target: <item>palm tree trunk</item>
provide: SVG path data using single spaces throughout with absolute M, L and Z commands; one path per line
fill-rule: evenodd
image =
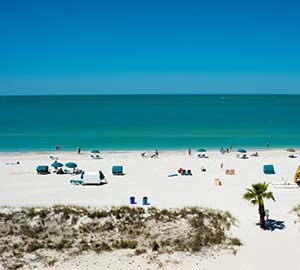
M 265 229 L 266 229 L 265 217 L 265 213 L 264 204 L 262 203 L 263 204 L 259 204 L 259 208 L 260 224 L 260 228 Z

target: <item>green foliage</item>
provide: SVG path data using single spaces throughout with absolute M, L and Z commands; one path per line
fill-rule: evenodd
M 258 204 L 263 204 L 265 198 L 266 199 L 272 199 L 274 202 L 275 200 L 273 193 L 267 191 L 269 186 L 270 185 L 264 182 L 265 183 L 260 183 L 252 184 L 251 188 L 249 188 L 245 191 L 247 191 L 243 196 L 244 199 L 251 202 L 251 203 L 255 205 Z

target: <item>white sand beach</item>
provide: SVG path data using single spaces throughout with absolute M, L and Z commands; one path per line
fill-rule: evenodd
M 258 151 L 260 156 L 247 159 L 236 158 L 237 152 L 222 155 L 219 151 L 207 151 L 208 158 L 198 158 L 195 151 L 190 157 L 186 151 L 161 151 L 158 158 L 141 157 L 141 151 L 123 152 L 101 152 L 102 159 L 90 159 L 90 152 L 83 152 L 79 155 L 74 152 L 22 153 L 0 153 L 0 205 L 17 206 L 46 206 L 56 204 L 71 204 L 102 207 L 120 205 L 129 205 L 129 196 L 136 196 L 137 206 L 141 206 L 142 197 L 147 196 L 151 205 L 160 208 L 168 208 L 190 206 L 201 206 L 215 208 L 231 212 L 238 220 L 238 225 L 231 232 L 243 242 L 235 255 L 229 252 L 218 253 L 214 256 L 201 256 L 182 254 L 163 255 L 162 260 L 170 261 L 164 264 L 163 269 L 173 270 L 186 269 L 204 269 L 208 270 L 223 269 L 242 269 L 247 270 L 268 268 L 273 270 L 286 268 L 299 269 L 296 254 L 300 241 L 300 224 L 295 223 L 296 217 L 291 211 L 294 206 L 300 204 L 300 188 L 276 188 L 270 185 L 270 189 L 274 194 L 276 202 L 266 201 L 265 206 L 270 212 L 270 219 L 278 222 L 273 231 L 262 231 L 256 224 L 258 220 L 257 206 L 252 206 L 242 198 L 244 192 L 252 183 L 262 182 L 273 183 L 286 181 L 292 184 L 295 171 L 300 162 L 300 158 L 289 158 L 285 149 Z M 71 261 L 46 269 L 158 269 L 159 265 L 147 264 L 147 260 L 142 256 L 128 256 L 128 252 L 123 250 L 100 255 L 90 254 L 83 255 Z M 88 172 L 101 170 L 105 174 L 108 184 L 100 186 L 78 186 L 70 185 L 70 179 L 78 179 L 78 176 L 49 174 L 50 175 L 37 175 L 36 170 L 37 165 L 51 165 L 50 155 L 58 157 L 60 162 L 65 163 L 72 161 L 77 163 L 80 169 Z M 111 169 L 113 165 L 123 165 L 125 176 L 112 176 Z M 190 169 L 193 176 L 180 176 L 168 177 L 169 174 L 177 173 L 178 168 Z M 274 164 L 276 175 L 267 175 L 263 173 L 263 164 Z M 235 175 L 225 175 L 225 169 L 235 169 Z M 219 178 L 222 183 L 221 187 L 214 184 L 215 178 Z M 15 165 L 6 165 L 16 161 L 20 163 Z M 206 168 L 206 172 L 201 171 L 202 166 Z

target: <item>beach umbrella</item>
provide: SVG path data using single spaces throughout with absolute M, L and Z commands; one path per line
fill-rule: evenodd
M 100 151 L 96 149 L 95 149 L 90 152 L 92 153 L 100 153 Z
M 295 152 L 295 149 L 291 148 L 289 148 L 285 151 L 291 152 Z
M 206 152 L 206 149 L 201 148 L 196 151 L 198 152 Z
M 59 162 L 54 161 L 56 162 L 52 163 L 52 165 L 51 166 L 55 168 L 63 167 L 63 164 Z
M 65 166 L 68 168 L 76 168 L 77 166 L 77 164 L 73 162 L 68 162 L 70 163 L 66 163 Z
M 238 149 L 237 152 L 242 153 L 247 153 L 247 150 L 245 149 Z

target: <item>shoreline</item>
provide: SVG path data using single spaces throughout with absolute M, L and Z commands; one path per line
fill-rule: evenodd
M 19 151 L 15 150 L 9 151 L 0 151 L 0 155 L 19 154 L 71 154 L 73 153 L 79 156 L 92 153 L 88 150 L 81 150 L 81 154 L 77 154 L 77 149 L 71 150 L 62 150 L 58 151 L 54 149 L 55 150 L 29 150 Z M 152 149 L 130 149 L 126 150 L 122 149 L 110 150 L 98 150 L 102 153 L 106 153 L 110 154 L 117 153 L 136 153 L 149 152 L 153 152 L 157 149 L 161 153 L 170 153 L 187 152 L 189 148 L 167 149 L 154 148 Z M 256 152 L 254 151 L 263 152 L 268 152 L 285 151 L 290 146 L 280 147 L 261 148 L 255 147 L 249 147 L 240 147 L 234 148 L 228 153 L 237 153 L 237 149 L 243 148 L 247 150 L 247 152 Z M 211 152 L 212 153 L 220 152 L 220 148 L 205 148 L 207 153 Z M 295 146 L 293 147 L 296 151 L 300 151 L 300 147 Z M 196 149 L 191 148 L 192 153 L 198 153 Z M 222 148 L 226 149 L 225 147 Z

